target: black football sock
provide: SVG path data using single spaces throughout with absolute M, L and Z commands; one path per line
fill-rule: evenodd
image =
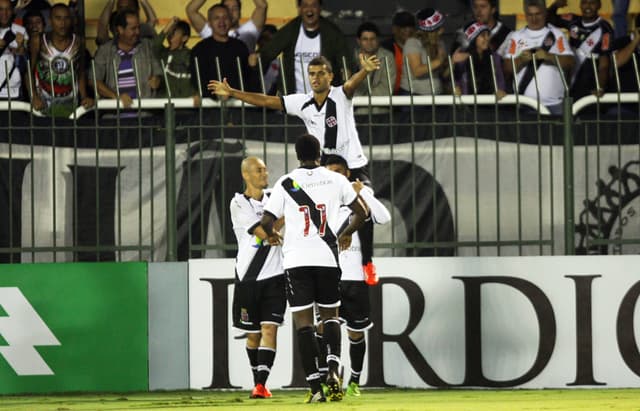
M 373 250 L 373 221 L 370 219 L 368 219 L 357 232 L 361 243 L 362 265 L 364 266 L 371 262 L 372 262 Z
M 363 364 L 366 347 L 366 339 L 364 336 L 358 340 L 354 340 L 349 337 L 350 349 L 350 361 L 351 371 L 350 382 L 354 382 L 359 384 L 359 379 L 363 368 Z
M 265 385 L 271 370 L 272 365 L 273 365 L 276 353 L 275 349 L 267 347 L 259 347 L 257 356 L 258 362 L 256 383 Z
M 327 350 L 323 343 L 323 335 L 318 333 L 316 329 L 315 337 L 318 349 L 317 363 L 320 376 L 322 381 L 326 380 L 326 376 L 328 371 L 327 360 L 326 362 Z
M 246 347 L 246 352 L 248 357 L 252 372 L 253 376 L 254 386 L 257 382 L 258 360 L 258 349 L 256 348 L 252 348 Z
M 309 383 L 313 392 L 317 392 L 320 388 L 320 377 L 316 363 L 316 353 L 317 353 L 315 341 L 314 327 L 308 326 L 297 330 L 298 342 L 298 346 L 302 363 L 303 369 L 305 373 L 307 382 Z
M 329 319 L 324 322 L 323 339 L 323 345 L 327 351 L 327 356 L 326 356 L 329 373 L 334 372 L 339 373 L 341 349 L 341 333 L 340 324 L 338 319 Z

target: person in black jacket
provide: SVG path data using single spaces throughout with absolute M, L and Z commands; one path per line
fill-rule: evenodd
M 207 85 L 211 80 L 220 80 L 226 78 L 231 87 L 253 91 L 258 89 L 254 74 L 250 69 L 248 63 L 249 52 L 245 44 L 240 40 L 229 37 L 231 22 L 229 10 L 222 4 L 216 4 L 208 10 L 208 19 L 213 31 L 212 36 L 202 40 L 192 49 L 191 58 L 191 77 L 193 84 L 196 88 L 201 87 L 202 96 L 208 96 Z M 238 58 L 242 75 L 241 79 L 237 64 Z M 201 78 L 198 84 L 198 74 Z

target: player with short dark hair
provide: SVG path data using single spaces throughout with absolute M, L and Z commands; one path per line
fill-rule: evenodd
M 339 376 L 341 332 L 337 309 L 340 305 L 338 248 L 342 250 L 350 247 L 352 235 L 365 219 L 365 211 L 347 178 L 320 166 L 320 144 L 316 138 L 307 134 L 298 138 L 295 147 L 300 167 L 281 177 L 274 186 L 272 194 L 264 208 L 261 224 L 271 244 L 279 243 L 280 239 L 273 227 L 274 221 L 284 216 L 286 224 L 283 243 L 283 264 L 287 281 L 287 298 L 293 315 L 304 370 L 311 389 L 305 402 L 322 402 L 327 401 L 321 389 L 321 381 L 316 362 L 316 349 L 313 322 L 313 308 L 318 305 L 324 329 L 323 344 L 326 348 L 329 371 L 326 381 L 329 400 L 342 400 L 342 381 Z M 340 206 L 347 204 L 354 211 L 354 217 L 348 225 L 338 235 Z
M 247 333 L 246 350 L 253 372 L 255 385 L 250 398 L 269 398 L 273 394 L 265 387 L 276 353 L 277 329 L 282 323 L 286 306 L 284 272 L 280 247 L 271 246 L 266 240 L 267 235 L 259 223 L 271 191 L 266 189 L 268 185 L 268 171 L 263 161 L 256 157 L 246 157 L 241 164 L 241 172 L 246 188 L 243 193 L 236 193 L 230 203 L 230 213 L 234 231 L 238 244 L 238 251 L 235 268 L 235 283 L 232 310 L 234 327 Z

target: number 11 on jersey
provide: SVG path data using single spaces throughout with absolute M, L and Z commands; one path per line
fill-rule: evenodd
M 314 212 L 319 212 L 319 225 L 318 230 L 319 236 L 323 237 L 325 233 L 326 223 L 326 204 L 316 204 Z M 303 213 L 304 217 L 304 237 L 308 236 L 311 222 L 311 211 L 308 205 L 304 205 L 299 207 L 299 211 Z

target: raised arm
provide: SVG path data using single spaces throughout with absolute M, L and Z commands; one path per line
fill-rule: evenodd
M 186 13 L 189 20 L 192 26 L 198 34 L 200 33 L 206 24 L 207 20 L 203 14 L 199 11 L 204 4 L 206 0 L 192 0 L 187 3 L 186 8 Z
M 391 215 L 385 206 L 375 197 L 372 189 L 364 185 L 360 180 L 356 180 L 352 185 L 356 191 L 364 201 L 369 210 L 369 213 L 374 223 L 379 224 L 385 224 L 391 220 Z
M 280 97 L 272 96 L 260 93 L 246 92 L 232 88 L 227 81 L 225 77 L 222 82 L 215 80 L 211 80 L 206 87 L 212 92 L 210 93 L 223 97 L 232 97 L 252 105 L 271 109 L 280 110 L 284 109 L 282 101 Z
M 110 19 L 113 9 L 114 4 L 114 0 L 107 0 L 107 2 L 99 17 L 97 26 L 96 43 L 99 45 L 103 44 L 108 41 L 110 37 L 109 32 L 109 25 Z
M 422 63 L 421 57 L 420 53 L 407 54 L 408 64 L 411 71 L 412 76 L 415 78 L 419 78 L 425 76 L 429 73 L 429 65 L 426 63 Z M 447 62 L 447 56 L 445 51 L 440 45 L 438 48 L 438 56 L 434 59 L 430 59 L 431 66 L 431 70 L 434 71 L 438 70 L 440 68 L 445 66 Z
M 568 25 L 563 22 L 565 22 L 562 17 L 557 14 L 559 8 L 567 7 L 567 0 L 555 0 L 547 9 L 547 22 L 552 24 L 558 27 L 564 27 Z
M 616 60 L 616 63 L 618 67 L 624 66 L 626 64 L 631 60 L 635 50 L 640 43 L 640 28 L 636 28 L 633 38 L 630 43 L 621 49 L 614 52 L 613 56 Z
M 251 19 L 259 32 L 261 32 L 266 20 L 267 12 L 268 5 L 266 0 L 254 0 L 255 7 L 253 12 L 251 16 Z
M 141 7 L 145 14 L 147 18 L 146 22 L 154 28 L 157 24 L 158 20 L 155 12 L 153 8 L 149 2 L 149 0 L 140 0 L 140 3 Z
M 345 95 L 349 98 L 353 97 L 355 92 L 359 86 L 369 73 L 380 69 L 380 61 L 376 55 L 365 57 L 362 53 L 359 56 L 360 65 L 361 69 L 355 73 L 344 83 L 343 88 Z

